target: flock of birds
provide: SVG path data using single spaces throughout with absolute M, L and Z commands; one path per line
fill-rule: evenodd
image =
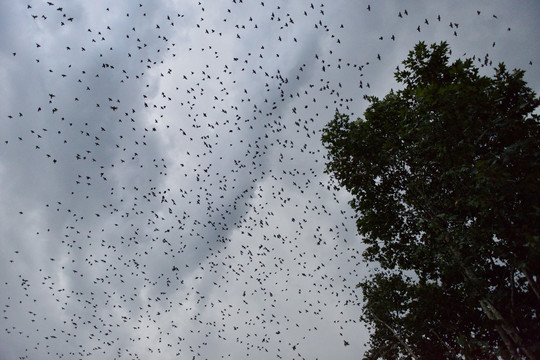
M 346 15 L 327 2 L 308 3 L 230 1 L 221 3 L 197 2 L 90 3 L 33 1 L 14 4 L 13 14 L 23 20 L 12 24 L 13 40 L 1 48 L 5 84 L 15 84 L 1 109 L 0 180 L 3 184 L 0 304 L 2 311 L 0 339 L 0 358 L 41 359 L 262 358 L 353 358 L 364 348 L 367 331 L 360 322 L 361 296 L 354 287 L 367 271 L 361 259 L 362 246 L 355 230 L 355 216 L 347 207 L 348 194 L 338 190 L 324 170 L 325 158 L 319 132 L 337 109 L 353 115 L 365 109 L 364 95 L 390 90 L 371 74 L 384 70 L 390 74 L 402 59 L 384 55 L 396 47 L 402 37 L 421 36 L 437 24 L 450 40 L 460 35 L 460 23 L 441 14 L 419 19 L 410 9 L 398 8 L 391 16 L 400 32 L 380 30 L 357 35 L 353 30 L 355 21 L 379 21 L 383 11 L 376 3 L 347 4 L 352 12 Z M 497 23 L 497 15 L 475 9 L 473 16 Z M 480 66 L 491 65 L 489 55 L 474 57 Z M 360 54 L 362 41 L 372 44 L 368 54 Z

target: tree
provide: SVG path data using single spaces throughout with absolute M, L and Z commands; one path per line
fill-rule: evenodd
M 503 63 L 498 66 L 493 77 L 481 76 L 471 59 L 449 62 L 448 46 L 445 42 L 428 46 L 420 42 L 403 62 L 405 69 L 394 74 L 403 89 L 391 92 L 383 98 L 368 97 L 370 104 L 362 119 L 351 121 L 348 115 L 337 113 L 323 131 L 322 140 L 328 151 L 327 171 L 354 196 L 350 203 L 358 215 L 357 227 L 367 247 L 363 255 L 366 260 L 378 262 L 381 270 L 360 283 L 365 302 L 363 320 L 373 327 L 367 359 L 437 359 L 474 358 L 482 359 L 511 358 L 537 359 L 540 351 L 540 118 L 534 111 L 540 104 L 540 100 L 523 80 L 524 72 L 520 70 L 507 71 Z

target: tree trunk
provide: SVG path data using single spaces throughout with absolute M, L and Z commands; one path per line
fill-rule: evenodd
M 503 341 L 505 345 L 507 350 L 510 354 L 512 359 L 520 359 L 516 348 L 512 340 L 504 330 L 501 325 L 496 325 L 496 330 L 499 335 Z M 480 300 L 480 304 L 484 312 L 490 320 L 496 320 L 492 313 L 489 307 L 484 300 Z

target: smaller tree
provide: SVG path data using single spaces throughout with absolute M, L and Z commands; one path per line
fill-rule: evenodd
M 364 255 L 367 261 L 378 261 L 383 271 L 360 283 L 365 299 L 364 320 L 373 326 L 370 349 L 366 355 L 367 359 L 392 358 L 524 358 L 535 359 L 540 350 L 540 292 L 538 283 L 540 268 L 540 117 L 534 113 L 540 101 L 523 80 L 523 70 L 508 72 L 502 63 L 497 67 L 493 78 L 479 75 L 471 59 L 449 62 L 447 43 L 430 46 L 419 43 L 404 62 L 405 69 L 395 74 L 397 81 L 405 87 L 380 99 L 369 96 L 370 105 L 363 120 L 350 121 L 349 116 L 337 113 L 323 131 L 322 140 L 328 150 L 327 170 L 354 196 L 350 204 L 358 213 L 357 227 L 367 246 Z

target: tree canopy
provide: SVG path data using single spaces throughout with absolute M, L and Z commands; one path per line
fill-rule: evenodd
M 354 196 L 350 203 L 358 215 L 357 227 L 366 245 L 364 259 L 379 263 L 381 269 L 358 284 L 364 295 L 364 320 L 373 327 L 366 359 L 483 359 L 510 358 L 537 359 L 540 352 L 540 117 L 535 112 L 540 100 L 526 84 L 523 70 L 509 71 L 500 63 L 492 77 L 482 76 L 471 59 L 449 61 L 449 47 L 445 42 L 429 46 L 419 42 L 403 63 L 406 69 L 395 73 L 395 78 L 402 86 L 401 90 L 391 92 L 383 98 L 369 97 L 370 105 L 364 114 L 364 119 L 351 120 L 348 115 L 337 112 L 323 131 L 322 140 L 328 151 L 327 171 Z

